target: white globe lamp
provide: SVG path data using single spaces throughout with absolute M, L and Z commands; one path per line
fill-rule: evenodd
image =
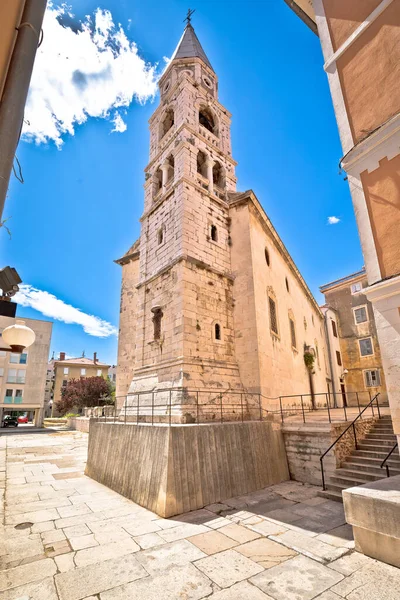
M 34 343 L 36 337 L 34 331 L 25 325 L 25 321 L 17 319 L 15 324 L 8 327 L 3 330 L 2 335 L 3 341 L 11 347 L 11 351 L 15 353 L 22 353 L 24 349 L 30 346 Z

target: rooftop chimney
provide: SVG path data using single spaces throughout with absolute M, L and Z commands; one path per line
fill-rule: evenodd
M 98 363 L 97 362 L 97 352 L 94 352 L 93 359 L 94 364 Z
M 60 356 L 59 359 L 60 361 L 64 361 L 65 359 L 65 352 L 60 352 Z

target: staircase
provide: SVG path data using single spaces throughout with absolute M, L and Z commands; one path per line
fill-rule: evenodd
M 378 421 L 377 421 L 363 440 L 358 442 L 358 449 L 353 451 L 351 455 L 346 459 L 342 467 L 335 470 L 334 473 L 327 478 L 326 490 L 319 492 L 319 496 L 342 502 L 342 491 L 347 488 L 361 485 L 369 482 L 378 480 L 386 477 L 386 467 L 380 468 L 382 462 L 393 447 L 397 440 L 396 436 L 394 435 L 392 421 L 390 416 L 384 416 Z M 389 467 L 390 471 L 390 475 L 400 475 L 400 457 L 399 453 L 396 449 L 386 463 Z

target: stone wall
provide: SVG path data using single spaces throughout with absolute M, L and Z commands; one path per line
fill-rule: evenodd
M 289 479 L 289 475 L 283 438 L 279 425 L 271 422 L 254 422 L 200 425 L 174 426 L 170 427 L 97 422 L 90 420 L 89 450 L 86 474 L 94 479 L 162 516 L 167 517 L 201 508 L 206 505 L 263 488 Z
M 290 478 L 296 481 L 321 486 L 321 472 L 320 457 L 350 423 L 346 423 L 318 424 L 306 424 L 284 425 L 283 432 L 290 474 Z M 337 468 L 341 467 L 346 457 L 350 455 L 355 448 L 353 431 L 349 430 L 337 444 L 333 450 L 328 453 L 324 459 L 324 470 L 327 477 Z M 357 440 L 361 441 L 371 428 L 377 419 L 373 418 L 360 420 L 355 423 Z
M 73 417 L 67 419 L 67 424 L 68 428 L 74 430 L 82 432 L 89 433 L 89 426 L 91 419 L 86 417 Z

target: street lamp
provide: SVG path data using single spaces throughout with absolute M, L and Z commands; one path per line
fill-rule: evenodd
M 16 353 L 22 353 L 24 349 L 30 346 L 34 343 L 36 337 L 34 331 L 25 325 L 25 321 L 17 319 L 14 324 L 4 329 L 2 333 L 2 339 L 9 346 L 1 349 L 10 351 Z

